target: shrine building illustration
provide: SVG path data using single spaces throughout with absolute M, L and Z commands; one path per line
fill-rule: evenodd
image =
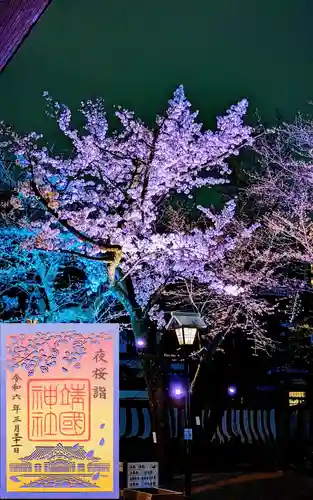
M 24 475 L 23 476 L 24 481 L 29 474 L 29 479 L 32 479 L 44 476 L 47 480 L 50 476 L 50 480 L 58 479 L 60 475 L 69 481 L 74 480 L 76 484 L 79 477 L 84 483 L 83 478 L 87 480 L 92 478 L 97 473 L 110 473 L 110 464 L 100 462 L 101 459 L 90 455 L 83 447 L 78 445 L 68 446 L 59 443 L 55 446 L 36 446 L 34 450 L 30 455 L 19 458 L 20 462 L 10 464 L 10 472 Z M 36 481 L 24 486 L 35 486 Z M 90 486 L 96 486 L 90 483 Z

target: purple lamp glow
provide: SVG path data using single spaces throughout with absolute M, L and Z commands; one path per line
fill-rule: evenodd
M 237 388 L 236 387 L 232 385 L 233 386 L 229 386 L 227 390 L 229 396 L 235 396 L 237 392 Z
M 136 344 L 138 348 L 142 348 L 145 347 L 146 344 L 144 339 L 137 339 L 136 342 Z
M 180 399 L 184 397 L 185 395 L 185 390 L 183 386 L 179 384 L 176 383 L 170 386 L 170 396 L 174 399 Z

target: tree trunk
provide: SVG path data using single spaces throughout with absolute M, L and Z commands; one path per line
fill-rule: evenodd
M 112 294 L 120 301 L 129 315 L 135 339 L 135 341 L 143 338 L 146 342 L 146 351 L 147 357 L 143 356 L 142 366 L 147 388 L 150 408 L 152 419 L 152 437 L 156 460 L 159 462 L 160 480 L 165 482 L 170 471 L 170 440 L 166 384 L 166 377 L 167 367 L 159 350 L 159 345 L 157 337 L 158 333 L 155 327 L 146 317 L 142 317 L 142 313 L 132 298 L 131 285 L 126 280 L 120 282 L 119 286 L 112 285 L 111 290 Z
M 171 441 L 169 429 L 169 423 L 167 393 L 166 385 L 168 366 L 166 362 L 159 351 L 159 345 L 157 341 L 157 333 L 151 324 L 146 321 L 139 319 L 137 314 L 133 317 L 132 326 L 135 337 L 135 339 L 142 338 L 146 339 L 147 352 L 147 356 L 143 358 L 142 364 L 143 372 L 147 387 L 149 403 L 152 421 L 152 436 L 155 460 L 159 462 L 160 481 L 166 484 L 171 477 L 171 462 L 170 457 L 171 445 Z
M 204 438 L 205 446 L 209 447 L 218 425 L 221 424 L 224 412 L 224 405 L 218 404 L 220 405 L 212 407 L 212 405 L 206 408 L 209 412 L 209 416 L 204 423 Z M 213 340 L 206 350 L 204 355 L 199 363 L 191 384 L 191 393 L 193 394 L 201 369 L 205 366 L 208 368 L 212 362 L 216 351 L 223 342 L 229 331 L 228 329 L 226 332 L 221 332 L 215 336 Z
M 149 403 L 152 419 L 152 436 L 154 447 L 155 457 L 159 464 L 160 481 L 165 484 L 170 480 L 172 475 L 171 466 L 171 440 L 169 430 L 169 422 L 166 385 L 166 371 L 159 361 L 144 360 L 144 370 L 147 383 Z

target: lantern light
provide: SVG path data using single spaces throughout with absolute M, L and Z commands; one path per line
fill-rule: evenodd
M 195 340 L 196 335 L 199 329 L 206 329 L 206 325 L 202 317 L 198 313 L 183 311 L 172 311 L 170 320 L 165 329 L 171 329 L 175 330 L 178 342 L 180 346 L 192 346 Z
M 175 329 L 179 345 L 181 346 L 184 345 L 192 345 L 194 342 L 197 331 L 197 328 L 187 327 L 181 327 Z
M 146 343 L 144 339 L 140 338 L 136 340 L 136 344 L 138 348 L 142 348 L 145 347 Z
M 232 385 L 233 386 L 229 386 L 227 390 L 229 396 L 235 396 L 237 392 L 237 388 L 236 387 Z
M 170 386 L 170 391 L 169 389 L 170 396 L 174 399 L 180 399 L 184 397 L 186 392 L 184 388 L 181 384 L 175 383 Z

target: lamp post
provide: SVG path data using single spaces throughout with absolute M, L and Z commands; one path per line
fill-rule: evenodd
M 200 328 L 206 328 L 204 321 L 198 313 L 194 313 L 179 311 L 173 311 L 171 314 L 171 319 L 166 328 L 175 330 L 178 342 L 183 354 L 184 362 L 184 371 L 186 378 L 186 387 L 184 395 L 185 416 L 184 439 L 186 453 L 185 460 L 185 478 L 184 493 L 186 497 L 190 497 L 191 493 L 192 476 L 191 459 L 192 424 L 191 422 L 190 379 L 190 366 L 189 359 L 190 349 L 193 345 L 197 333 Z M 176 388 L 175 391 L 179 391 L 179 394 L 175 393 L 176 398 L 181 396 L 183 392 L 180 388 Z

